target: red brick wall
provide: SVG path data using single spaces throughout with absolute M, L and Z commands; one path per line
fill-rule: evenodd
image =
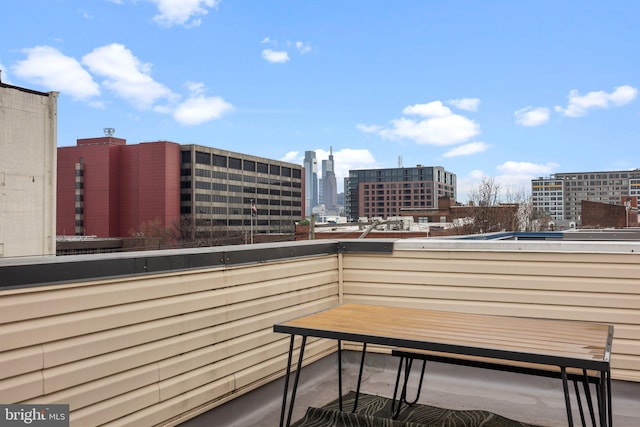
M 179 220 L 180 210 L 180 144 L 168 142 L 159 142 L 130 145 L 125 145 L 121 139 L 104 137 L 79 140 L 76 147 L 62 147 L 58 149 L 57 196 L 57 234 L 75 235 L 75 165 L 82 157 L 84 165 L 84 220 L 85 234 L 101 237 L 128 237 L 131 231 L 137 229 L 142 223 L 159 219 L 163 226 L 171 226 Z

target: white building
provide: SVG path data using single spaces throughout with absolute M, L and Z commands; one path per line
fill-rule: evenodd
M 56 245 L 56 161 L 57 139 L 57 102 L 58 92 L 45 93 L 5 84 L 0 81 L 0 257 L 9 257 L 47 255 L 55 255 Z

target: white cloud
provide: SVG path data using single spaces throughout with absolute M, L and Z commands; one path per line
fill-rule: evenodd
M 233 110 L 233 106 L 220 97 L 208 97 L 204 96 L 205 88 L 204 83 L 191 81 L 184 83 L 190 93 L 190 97 L 186 100 L 178 105 L 173 112 L 173 116 L 176 121 L 183 125 L 197 125 L 221 118 L 224 114 Z
M 425 104 L 416 104 L 403 108 L 404 115 L 417 115 L 423 118 L 416 120 L 403 117 L 391 121 L 391 126 L 387 128 L 371 125 L 360 124 L 355 127 L 364 132 L 377 133 L 383 138 L 392 140 L 403 139 L 411 140 L 419 144 L 442 146 L 464 143 L 480 133 L 479 125 L 474 121 L 464 116 L 454 113 L 440 101 L 435 101 Z
M 449 100 L 448 103 L 462 110 L 469 111 L 473 111 L 473 112 L 477 111 L 480 103 L 480 99 L 476 98 L 464 98 L 458 99 Z
M 296 163 L 300 163 L 302 162 L 302 158 L 300 156 L 300 152 L 298 151 L 290 151 L 285 154 L 280 160 L 285 162 Z
M 531 191 L 531 180 L 541 176 L 549 176 L 559 165 L 555 163 L 538 164 L 529 162 L 507 161 L 496 167 L 501 174 L 495 177 L 500 185 L 501 195 L 502 199 L 506 201 L 506 196 L 510 193 L 515 193 L 522 192 L 528 195 Z
M 483 142 L 474 142 L 465 144 L 452 149 L 443 155 L 443 157 L 448 158 L 453 157 L 470 155 L 486 151 L 489 147 L 489 145 Z
M 300 41 L 296 41 L 295 44 L 296 47 L 301 54 L 305 54 L 311 51 L 312 50 L 311 46 Z
M 426 104 L 417 104 L 410 106 L 404 108 L 402 112 L 406 115 L 417 115 L 425 117 L 444 117 L 449 116 L 452 114 L 451 110 L 447 107 L 443 105 L 441 101 L 434 101 Z
M 185 125 L 198 125 L 213 120 L 221 118 L 224 113 L 233 110 L 233 106 L 219 97 L 207 97 L 200 95 L 190 98 L 178 105 L 173 114 L 174 119 L 179 123 Z
M 264 49 L 262 52 L 262 57 L 269 62 L 274 63 L 284 63 L 290 60 L 289 54 L 285 51 L 275 51 L 271 49 Z
M 539 164 L 528 162 L 507 161 L 502 164 L 497 166 L 497 169 L 505 175 L 514 176 L 518 176 L 525 175 L 531 177 L 530 179 L 540 176 L 544 176 L 554 172 L 552 171 L 558 167 L 558 164 L 554 163 Z
M 514 114 L 516 118 L 516 123 L 525 126 L 529 127 L 533 127 L 541 125 L 545 123 L 549 120 L 550 112 L 548 108 L 541 107 L 535 108 L 529 106 L 525 108 L 515 111 Z
M 372 125 L 357 124 L 356 127 L 359 130 L 365 133 L 376 133 L 382 129 L 382 126 Z
M 7 84 L 11 84 L 11 81 L 7 72 L 7 68 L 1 63 L 0 64 L 0 82 L 6 83 Z
M 610 93 L 603 91 L 594 91 L 590 92 L 585 95 L 580 95 L 577 90 L 571 90 L 568 96 L 568 104 L 566 108 L 559 106 L 554 107 L 556 111 L 565 116 L 574 118 L 583 116 L 587 114 L 588 110 L 595 108 L 610 108 L 615 106 L 619 106 L 627 104 L 631 102 L 636 98 L 638 90 L 631 86 L 625 85 L 614 88 L 614 91 Z
M 160 100 L 173 100 L 178 97 L 168 88 L 162 84 L 155 81 L 150 75 L 151 65 L 143 63 L 133 55 L 131 51 L 121 44 L 115 43 L 97 48 L 82 58 L 82 62 L 86 65 L 92 73 L 105 77 L 103 84 L 122 98 L 128 101 L 137 108 L 143 110 L 149 109 Z
M 389 129 L 385 129 L 379 132 L 382 137 L 393 140 L 398 139 L 408 139 L 420 144 L 440 146 L 452 145 L 465 142 L 471 138 L 479 134 L 479 127 L 477 123 L 463 116 L 453 114 L 443 117 L 437 117 L 419 121 L 404 118 L 393 120 L 392 123 L 393 127 Z
M 158 24 L 165 27 L 171 27 L 177 25 L 181 25 L 187 27 L 198 27 L 201 23 L 201 17 L 207 14 L 209 9 L 217 7 L 220 2 L 219 0 L 152 0 L 157 7 L 159 12 L 153 19 Z
M 52 91 L 59 91 L 63 95 L 67 94 L 77 100 L 84 100 L 100 95 L 100 88 L 90 75 L 75 58 L 67 56 L 51 46 L 37 46 L 22 51 L 27 54 L 27 58 L 18 62 L 12 67 L 12 71 L 20 78 L 29 82 L 39 84 Z

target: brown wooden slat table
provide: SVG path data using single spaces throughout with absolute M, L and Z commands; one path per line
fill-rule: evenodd
M 614 326 L 582 322 L 471 314 L 393 307 L 353 304 L 347 304 L 274 325 L 274 332 L 291 334 L 280 425 L 284 425 L 287 411 L 286 426 L 290 424 L 307 336 L 338 340 L 338 347 L 340 352 L 341 341 L 364 343 L 358 383 L 359 388 L 367 344 L 372 344 L 418 350 L 429 350 L 458 355 L 485 357 L 502 360 L 559 366 L 562 374 L 569 424 L 572 424 L 566 369 L 598 370 L 601 379 L 597 387 L 600 422 L 601 426 L 612 425 L 610 379 L 610 357 Z M 296 372 L 290 398 L 288 391 L 295 335 L 300 335 L 302 339 Z M 341 358 L 339 354 L 339 396 L 342 397 Z

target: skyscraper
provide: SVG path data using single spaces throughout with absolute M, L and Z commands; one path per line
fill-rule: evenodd
M 318 206 L 318 175 L 316 154 L 315 151 L 305 151 L 305 156 L 303 164 L 305 172 L 305 216 L 311 216 L 313 207 Z
M 330 147 L 330 152 L 328 160 L 322 160 L 322 180 L 321 203 L 325 205 L 327 213 L 335 214 L 337 209 L 337 186 L 334 160 L 332 152 L 332 147 Z

